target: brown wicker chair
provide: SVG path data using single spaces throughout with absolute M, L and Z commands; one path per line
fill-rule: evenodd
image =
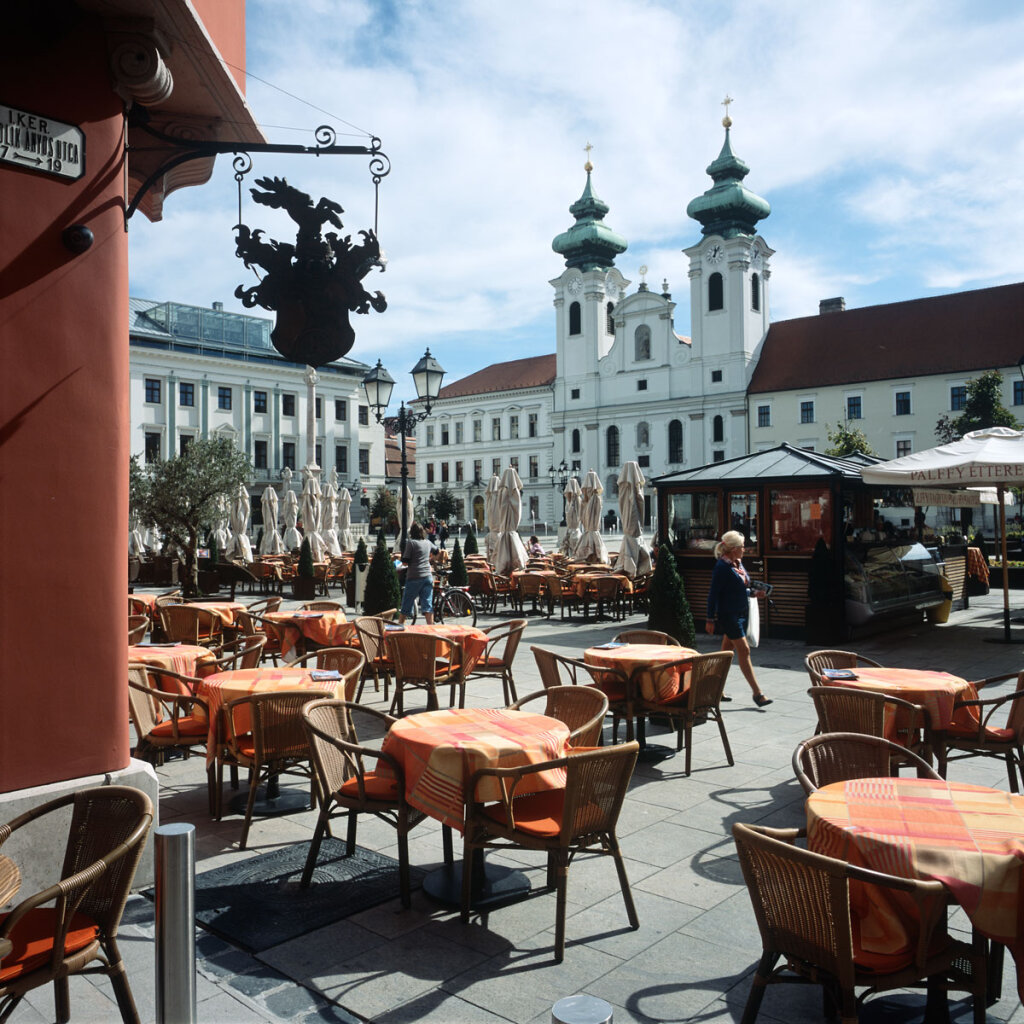
M 225 743 L 217 758 L 216 803 L 215 817 L 221 817 L 222 772 L 224 764 L 250 769 L 249 793 L 239 848 L 245 850 L 258 788 L 272 778 L 287 774 L 308 778 L 311 784 L 310 809 L 315 806 L 318 789 L 311 751 L 301 715 L 302 708 L 310 701 L 323 698 L 323 690 L 283 690 L 274 692 L 255 693 L 230 701 L 223 707 Z M 244 735 L 236 729 L 236 714 L 244 704 L 251 714 L 252 732 Z
M 308 611 L 332 611 L 343 610 L 343 605 L 338 602 L 330 600 L 314 600 L 306 602 L 299 606 L 299 610 Z
M 279 596 L 274 596 L 251 602 L 246 606 L 246 610 L 250 616 L 261 617 L 270 612 L 275 612 L 279 610 L 283 599 Z M 236 623 L 238 614 L 236 611 Z
M 456 641 L 430 633 L 395 631 L 388 636 L 388 644 L 395 671 L 395 691 L 391 710 L 398 718 L 405 715 L 404 699 L 406 690 L 424 690 L 427 695 L 426 711 L 438 709 L 437 686 L 449 685 L 449 706 L 453 708 L 458 693 L 458 707 L 465 707 L 465 678 L 463 670 L 464 660 L 462 645 Z M 439 655 L 439 650 L 448 652 Z
M 538 611 L 538 602 L 543 604 L 547 595 L 547 577 L 538 573 L 525 572 L 516 577 L 512 594 L 513 603 L 517 611 L 521 614 L 526 614 L 525 607 L 527 601 L 531 602 L 533 612 Z
M 179 604 L 159 605 L 159 611 L 162 628 L 167 640 L 171 642 L 181 642 L 195 645 L 216 646 L 222 641 L 222 620 L 217 614 L 208 609 Z
M 128 615 L 128 641 L 129 645 L 139 644 L 143 641 L 151 626 L 151 623 L 148 615 Z
M 805 792 L 809 794 L 826 785 L 836 782 L 862 778 L 890 777 L 894 774 L 893 761 L 915 768 L 918 778 L 941 779 L 940 775 L 926 762 L 905 748 L 884 738 L 860 733 L 823 733 L 798 743 L 792 758 L 793 771 Z
M 866 869 L 794 846 L 794 842 L 802 833 L 794 829 L 777 829 L 734 823 L 733 836 L 764 947 L 742 1017 L 743 1024 L 754 1024 L 767 986 L 780 983 L 821 984 L 840 1013 L 843 1024 L 856 1024 L 859 1015 L 855 987 L 866 986 L 875 992 L 903 988 L 927 979 L 930 1000 L 944 1000 L 946 984 L 972 991 L 975 1022 L 985 1021 L 985 958 L 970 945 L 953 939 L 946 930 L 946 891 L 940 882 L 901 878 Z M 916 929 L 913 949 L 888 965 L 879 965 L 875 955 L 868 964 L 855 946 L 850 907 L 850 881 L 869 884 L 900 894 L 899 901 L 907 908 L 906 922 Z M 961 969 L 963 961 L 971 963 L 969 978 Z M 781 956 L 786 962 L 782 969 L 774 969 Z
M 839 650 L 820 650 L 808 654 L 805 658 L 805 666 L 810 677 L 812 686 L 818 686 L 823 685 L 821 675 L 822 669 L 848 669 L 855 670 L 858 666 L 881 667 L 879 663 L 861 655 L 851 652 Z
M 150 605 L 146 600 L 129 594 L 128 599 L 128 613 L 130 616 L 135 615 L 144 615 L 148 618 L 150 609 Z
M 361 683 L 365 684 L 368 679 L 373 679 L 375 692 L 379 691 L 382 679 L 384 688 L 384 700 L 388 699 L 389 688 L 394 668 L 387 642 L 386 619 L 382 616 L 361 616 L 354 620 L 358 641 L 365 660 Z M 362 696 L 363 685 L 360 686 L 355 699 L 359 701 Z
M 303 667 L 311 665 L 317 671 L 334 671 L 340 674 L 344 683 L 344 700 L 353 702 L 365 665 L 365 658 L 359 649 L 350 647 L 336 647 L 332 648 L 322 648 L 290 663 L 288 667 Z
M 693 727 L 707 720 L 716 721 L 729 767 L 734 764 L 720 705 L 733 655 L 730 651 L 705 654 L 655 666 L 651 671 L 655 674 L 654 686 L 657 690 L 657 675 L 683 671 L 684 667 L 690 668 L 690 682 L 677 697 L 664 702 L 643 699 L 638 690 L 634 697 L 634 708 L 642 727 L 644 716 L 652 714 L 664 715 L 674 722 L 677 730 L 677 750 L 686 749 L 684 772 L 688 777 L 691 772 Z
M 623 582 L 620 576 L 608 574 L 591 579 L 587 581 L 582 597 L 584 610 L 584 618 L 589 618 L 589 606 L 592 601 L 595 605 L 595 618 L 600 618 L 610 611 L 612 618 L 621 619 L 625 616 L 622 599 Z
M 549 617 L 553 615 L 555 603 L 559 606 L 560 614 L 560 619 L 565 619 L 567 609 L 571 620 L 573 610 L 579 610 L 580 598 L 570 576 L 547 576 L 546 581 L 548 600 L 548 611 Z
M 278 659 L 283 657 L 283 630 L 279 623 L 257 616 L 252 618 L 254 625 L 259 625 L 259 631 L 267 639 L 262 652 L 262 658 L 263 662 L 270 658 L 274 666 L 278 666 Z M 244 612 L 235 612 L 236 622 L 241 623 L 248 614 Z
M 264 634 L 241 634 L 237 639 L 225 643 L 214 649 L 216 660 L 210 671 L 224 671 L 257 668 L 261 662 L 267 639 Z
M 472 885 L 472 854 L 475 849 L 519 847 L 548 852 L 547 885 L 556 890 L 555 961 L 564 960 L 567 877 L 570 863 L 577 854 L 586 852 L 610 855 L 614 860 L 630 926 L 635 930 L 639 924 L 616 834 L 616 825 L 640 747 L 635 743 L 582 751 L 557 760 L 513 768 L 486 768 L 476 771 L 466 785 L 466 801 L 461 916 L 464 923 L 469 920 Z M 517 795 L 520 784 L 534 774 L 564 767 L 566 777 L 565 788 Z M 500 803 L 480 804 L 476 799 L 477 786 L 485 777 L 497 781 L 503 796 Z
M 360 745 L 356 726 L 363 723 L 386 730 L 396 720 L 389 715 L 348 701 L 325 699 L 312 702 L 303 709 L 303 718 L 309 739 L 320 787 L 320 812 L 301 880 L 302 887 L 308 887 L 312 878 L 323 837 L 332 819 L 342 814 L 347 815 L 346 855 L 355 853 L 358 814 L 371 813 L 395 828 L 397 835 L 401 902 L 407 909 L 410 905 L 408 832 L 426 816 L 408 804 L 405 798 L 404 774 L 397 760 L 377 749 Z M 366 760 L 387 764 L 389 773 L 385 775 L 366 766 Z
M 545 710 L 536 712 L 557 719 L 570 727 L 569 744 L 574 747 L 586 747 L 600 745 L 603 723 L 609 704 L 607 696 L 595 686 L 576 686 L 568 685 L 550 687 L 534 692 L 509 705 L 508 710 L 523 710 L 526 705 L 545 699 Z
M 60 881 L 20 901 L 0 922 L 0 945 L 12 947 L 3 960 L 3 977 L 0 981 L 0 1015 L 5 1021 L 29 991 L 53 983 L 56 1021 L 70 1020 L 70 975 L 104 974 L 111 980 L 122 1021 L 137 1024 L 139 1017 L 116 939 L 118 928 L 154 815 L 149 797 L 139 789 L 121 786 L 101 786 L 81 790 L 37 806 L 0 827 L 0 845 L 22 827 L 41 820 L 53 812 L 60 812 L 46 829 L 51 837 L 57 829 L 67 828 L 67 844 Z M 66 807 L 71 809 L 69 825 L 64 815 Z
M 131 663 L 128 668 L 129 690 L 129 713 L 137 738 L 134 757 L 162 764 L 164 751 L 172 748 L 183 749 L 187 755 L 193 747 L 206 747 L 208 732 L 208 708 L 200 697 L 160 688 L 172 677 L 185 690 L 192 690 L 200 681 L 147 664 Z
M 678 640 L 667 633 L 655 630 L 643 629 L 633 629 L 620 632 L 613 638 L 613 642 L 620 643 L 651 644 L 656 645 L 681 646 Z
M 512 671 L 514 658 L 527 623 L 527 619 L 514 619 L 504 623 L 483 629 L 488 635 L 487 646 L 484 653 L 469 674 L 469 678 L 477 677 L 500 678 L 502 682 L 504 700 L 509 704 L 517 699 L 517 695 Z

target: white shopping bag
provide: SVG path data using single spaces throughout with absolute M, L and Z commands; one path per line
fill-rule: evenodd
M 757 647 L 759 643 L 759 611 L 757 598 L 751 594 L 748 598 L 748 616 L 746 632 L 746 637 L 751 648 Z

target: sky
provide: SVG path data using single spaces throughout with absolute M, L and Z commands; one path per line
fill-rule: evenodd
M 555 351 L 552 280 L 565 268 L 550 241 L 574 222 L 567 209 L 583 191 L 589 142 L 594 191 L 611 207 L 605 222 L 630 243 L 615 264 L 636 289 L 643 265 L 653 287 L 669 281 L 678 333 L 690 335 L 688 260 L 680 251 L 700 240 L 700 226 L 685 215 L 687 203 L 712 185 L 705 170 L 723 146 L 723 98 L 731 96 L 732 149 L 751 169 L 744 183 L 773 207 L 759 232 L 772 249 L 771 319 L 816 315 L 819 299 L 843 295 L 849 308 L 1024 281 L 1024 210 L 1020 171 L 1024 161 L 1024 6 L 1012 0 L 859 0 L 854 4 L 797 0 L 628 0 L 300 0 L 247 0 L 247 100 L 270 141 L 313 145 L 316 125 L 332 125 L 341 144 L 362 144 L 376 135 L 392 165 L 379 190 L 378 234 L 388 262 L 363 282 L 386 295 L 388 310 L 350 317 L 357 336 L 349 356 L 373 366 L 379 357 L 397 382 L 392 405 L 415 396 L 410 371 L 428 346 L 452 382 L 491 363 Z M 221 157 L 209 183 L 168 196 L 160 224 L 133 217 L 129 233 L 132 296 L 245 311 L 234 291 L 258 282 L 233 253 L 238 194 L 228 158 Z M 305 192 L 340 202 L 345 234 L 374 226 L 374 190 L 365 157 L 258 156 L 244 189 L 263 175 L 280 175 Z M 284 213 L 254 204 L 243 192 L 243 222 L 281 241 L 294 241 L 294 225 Z

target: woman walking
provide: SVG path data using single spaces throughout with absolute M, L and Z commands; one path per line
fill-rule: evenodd
M 435 545 L 425 538 L 425 530 L 419 522 L 414 522 L 410 529 L 403 556 L 407 569 L 399 621 L 403 623 L 413 612 L 417 597 L 427 625 L 433 624 L 433 578 L 430 560 L 430 555 L 438 550 Z
M 736 531 L 727 531 L 715 548 L 716 562 L 708 595 L 705 631 L 722 637 L 721 651 L 734 651 L 741 672 L 753 691 L 754 702 L 761 708 L 773 702 L 761 691 L 751 663 L 750 648 L 746 635 L 750 579 L 741 561 L 745 541 L 743 535 Z

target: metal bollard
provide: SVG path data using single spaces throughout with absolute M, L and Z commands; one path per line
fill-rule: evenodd
M 195 1024 L 197 1013 L 195 942 L 195 827 L 187 822 L 158 826 L 154 831 L 155 842 L 156 1000 L 156 1024 Z
M 552 1008 L 551 1024 L 613 1024 L 613 1007 L 603 999 L 583 994 L 562 998 Z

